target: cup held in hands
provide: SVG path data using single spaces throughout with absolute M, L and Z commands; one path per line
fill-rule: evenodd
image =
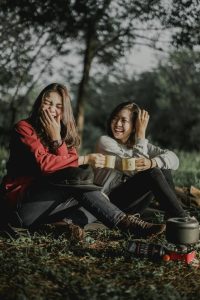
M 131 171 L 135 170 L 135 158 L 122 158 L 122 170 L 125 171 Z
M 105 158 L 105 163 L 104 167 L 106 168 L 110 168 L 114 169 L 115 167 L 116 156 L 110 155 L 106 155 Z

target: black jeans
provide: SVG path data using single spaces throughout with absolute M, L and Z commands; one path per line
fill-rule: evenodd
M 115 227 L 125 214 L 118 208 L 110 202 L 106 195 L 105 195 L 99 191 L 87 191 L 74 188 L 55 186 L 45 182 L 41 182 L 30 187 L 24 196 L 24 199 L 19 204 L 16 213 L 16 219 L 13 219 L 12 225 L 19 226 L 27 228 L 32 227 L 36 227 L 41 224 L 55 222 L 65 218 L 71 218 L 71 219 L 80 217 L 80 221 L 82 226 L 95 221 L 97 219 L 110 228 Z M 77 223 L 79 223 L 77 219 Z
M 152 199 L 152 193 L 154 197 L 155 196 L 157 201 L 159 201 L 161 209 L 165 211 L 166 215 L 169 217 L 183 217 L 187 216 L 187 214 L 182 207 L 179 202 L 175 194 L 173 180 L 171 174 L 169 170 L 162 170 L 158 168 L 153 168 L 137 173 L 131 177 L 125 182 L 114 189 L 113 189 L 109 195 L 110 201 L 122 210 L 126 212 L 139 213 L 141 214 L 149 205 Z

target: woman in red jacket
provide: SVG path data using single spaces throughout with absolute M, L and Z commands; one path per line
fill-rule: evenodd
M 145 237 L 160 234 L 166 227 L 161 224 L 153 224 L 145 222 L 135 216 L 128 216 L 113 204 L 109 202 L 106 196 L 98 190 L 92 190 L 72 189 L 67 186 L 53 185 L 47 181 L 49 177 L 56 173 L 69 167 L 77 167 L 83 164 L 89 164 L 95 167 L 103 168 L 105 159 L 104 155 L 95 153 L 78 157 L 77 150 L 79 143 L 79 139 L 73 116 L 68 90 L 61 84 L 54 83 L 49 85 L 41 91 L 35 102 L 29 119 L 19 121 L 14 127 L 11 138 L 10 147 L 10 156 L 7 165 L 7 175 L 3 178 L 2 185 L 4 200 L 15 213 L 13 217 L 8 222 L 17 227 L 30 228 L 34 228 L 42 224 L 56 222 L 70 217 L 70 214 L 80 213 L 85 216 L 85 224 L 81 224 L 82 226 L 97 219 L 110 228 L 117 228 L 122 231 L 131 233 L 138 237 Z M 73 233 L 78 230 L 79 238 L 83 233 L 83 229 L 77 225 L 66 223 L 66 227 L 71 228 Z

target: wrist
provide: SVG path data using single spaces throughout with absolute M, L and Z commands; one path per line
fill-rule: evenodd
M 150 167 L 148 168 L 153 168 L 157 167 L 157 164 L 155 159 L 150 159 Z
M 136 132 L 136 137 L 140 139 L 145 139 L 145 132 Z
M 51 141 L 50 142 L 50 147 L 53 149 L 55 149 L 59 148 L 62 144 L 63 143 L 62 139 L 56 139 Z

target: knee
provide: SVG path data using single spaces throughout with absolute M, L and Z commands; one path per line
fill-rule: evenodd
M 151 177 L 155 178 L 160 177 L 164 177 L 164 175 L 161 169 L 157 167 L 153 168 L 150 170 L 150 173 Z
M 101 193 L 104 197 L 104 198 L 108 200 L 106 201 L 110 201 L 110 197 L 109 199 L 108 195 L 101 191 Z
M 171 179 L 172 178 L 172 174 L 171 169 L 161 169 L 161 170 L 163 174 L 166 178 L 170 178 Z

